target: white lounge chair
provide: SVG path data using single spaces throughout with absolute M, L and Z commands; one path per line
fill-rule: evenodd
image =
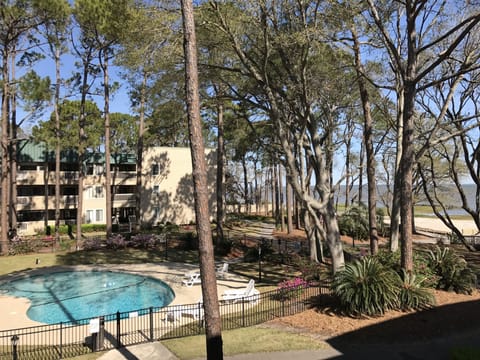
M 202 322 L 204 318 L 203 299 L 200 299 L 196 304 L 190 305 L 186 305 L 182 306 L 181 315 L 184 316 L 191 317 L 195 320 L 202 320 Z
M 193 318 L 193 320 L 201 320 L 203 323 L 204 317 L 203 299 L 200 299 L 196 304 L 186 305 L 179 305 L 170 307 L 168 312 L 166 314 L 164 321 L 173 323 L 180 322 L 182 317 L 186 317 Z
M 200 273 L 198 272 L 192 272 L 184 275 L 185 279 L 183 281 L 182 279 L 182 284 L 188 287 L 191 287 L 196 284 L 201 284 Z
M 259 291 L 254 288 L 255 282 L 252 278 L 244 289 L 231 289 L 225 290 L 222 296 L 222 301 L 230 301 L 235 302 L 244 300 L 250 302 L 257 302 L 259 299 Z
M 223 265 L 221 265 L 217 268 L 216 272 L 216 276 L 223 279 L 228 275 L 228 271 L 229 265 L 228 263 L 223 263 Z

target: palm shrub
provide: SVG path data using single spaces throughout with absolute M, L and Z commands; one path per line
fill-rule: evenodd
M 435 303 L 435 299 L 432 293 L 426 288 L 422 286 L 425 278 L 412 273 L 407 272 L 402 268 L 402 272 L 399 276 L 400 287 L 398 296 L 400 309 L 405 311 L 410 310 L 426 309 L 432 307 Z
M 399 278 L 397 274 L 392 270 L 383 266 L 375 257 L 366 257 L 349 264 L 335 274 L 332 285 L 332 292 L 338 299 L 343 309 L 350 315 L 358 316 L 363 315 L 373 316 L 382 315 L 388 310 L 398 308 Z
M 472 269 L 468 266 L 467 262 L 448 247 L 442 248 L 437 246 L 435 249 L 428 252 L 428 260 L 430 268 L 432 269 L 439 278 L 437 288 L 458 293 L 471 294 L 475 288 L 476 282 L 476 276 Z

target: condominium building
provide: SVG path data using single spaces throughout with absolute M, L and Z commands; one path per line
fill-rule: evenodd
M 157 147 L 146 148 L 143 154 L 141 203 L 141 224 L 153 226 L 168 222 L 179 224 L 195 222 L 191 156 L 189 148 Z M 17 233 L 22 234 L 31 234 L 44 231 L 46 223 L 53 227 L 55 210 L 55 152 L 47 148 L 45 144 L 37 144 L 27 141 L 19 144 L 16 184 L 17 192 L 16 210 L 17 218 Z M 112 207 L 112 219 L 114 223 L 127 223 L 135 221 L 136 165 L 135 155 L 124 153 L 111 155 L 111 169 L 112 179 L 110 184 L 113 196 Z M 104 155 L 100 153 L 90 153 L 85 156 L 84 169 L 86 174 L 84 182 L 82 219 L 84 223 L 106 224 L 106 192 Z M 60 179 L 60 218 L 62 223 L 75 223 L 77 214 L 78 192 L 78 157 L 75 151 L 69 150 L 61 152 Z M 214 214 L 215 166 L 214 151 L 206 151 L 209 171 L 208 182 L 210 193 L 210 211 Z

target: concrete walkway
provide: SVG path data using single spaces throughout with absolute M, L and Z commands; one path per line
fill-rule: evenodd
M 133 346 L 119 350 L 112 350 L 99 358 L 99 360 L 156 360 L 160 359 L 165 360 L 180 360 L 162 345 L 158 342 Z M 332 348 L 312 351 L 306 350 L 298 351 L 278 352 L 247 354 L 242 354 L 223 358 L 227 360 L 292 360 L 290 359 L 301 360 L 328 359 L 337 357 L 342 355 L 341 353 Z

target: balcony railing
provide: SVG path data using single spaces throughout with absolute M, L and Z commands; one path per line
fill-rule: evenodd
M 25 206 L 29 205 L 35 208 L 42 208 L 43 210 L 45 199 L 45 195 L 33 195 L 31 196 L 17 196 L 17 205 Z M 64 195 L 60 197 L 60 201 L 62 206 L 71 205 L 75 206 L 78 202 L 78 195 Z M 48 197 L 49 206 L 54 206 L 55 196 L 53 195 Z
M 121 194 L 115 194 L 114 201 L 134 201 L 135 199 L 135 194 L 129 193 L 123 193 Z

